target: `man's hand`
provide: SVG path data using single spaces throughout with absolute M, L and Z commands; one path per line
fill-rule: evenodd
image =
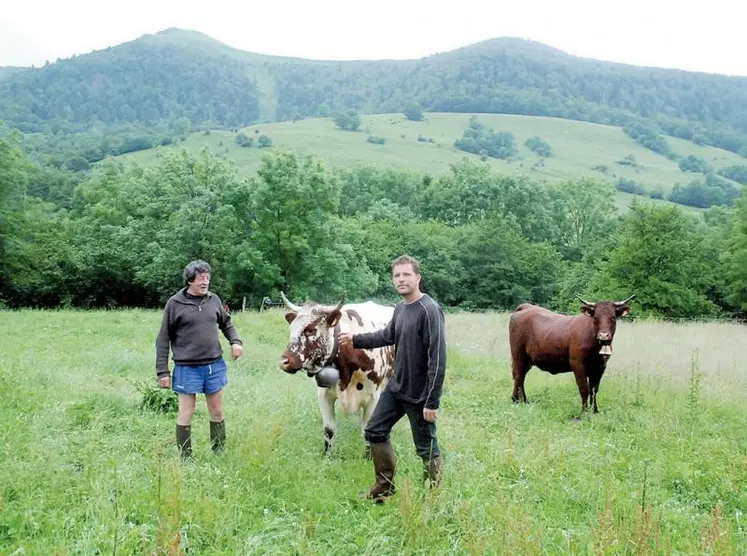
M 423 411 L 423 415 L 424 419 L 428 422 L 433 423 L 436 421 L 437 417 L 437 411 L 436 409 L 432 409 L 424 408 Z
M 348 345 L 352 347 L 353 343 L 353 334 L 347 333 L 340 333 L 338 336 L 339 347 L 343 347 Z
M 166 375 L 159 378 L 158 379 L 158 383 L 159 387 L 164 389 L 172 387 L 171 386 L 171 377 L 170 375 Z
M 233 360 L 236 360 L 241 357 L 243 353 L 243 349 L 242 345 L 238 344 L 232 344 L 231 347 L 231 356 Z

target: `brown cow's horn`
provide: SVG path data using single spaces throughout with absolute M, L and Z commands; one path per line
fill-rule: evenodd
M 623 301 L 619 302 L 615 302 L 615 306 L 619 307 L 626 304 L 634 298 L 635 298 L 636 294 L 632 294 L 630 297 Z
M 288 300 L 284 293 L 281 290 L 280 294 L 283 301 L 289 309 L 290 309 L 295 312 L 299 312 L 302 310 L 299 306 L 292 303 Z
M 575 296 L 576 297 L 580 300 L 586 305 L 591 307 L 595 307 L 596 303 L 589 302 L 580 297 L 577 293 Z

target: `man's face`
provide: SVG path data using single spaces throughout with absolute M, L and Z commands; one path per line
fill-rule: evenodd
M 418 290 L 420 282 L 420 275 L 415 273 L 414 269 L 410 263 L 393 266 L 392 279 L 394 287 L 399 294 L 404 297 Z
M 210 273 L 198 273 L 193 281 L 189 283 L 187 292 L 192 295 L 199 296 L 203 296 L 207 294 L 211 276 Z

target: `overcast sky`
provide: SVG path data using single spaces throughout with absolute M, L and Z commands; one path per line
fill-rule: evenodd
M 114 4 L 91 0 L 40 1 L 36 0 L 5 0 L 0 11 L 0 65 L 38 65 L 133 40 L 142 35 L 173 27 L 200 31 L 235 48 L 261 53 L 319 59 L 415 59 L 504 35 L 535 40 L 579 56 L 625 63 L 747 76 L 747 43 L 743 37 L 747 3 L 740 0 L 713 0 L 688 4 L 671 0 L 623 1 L 583 0 L 443 1 L 440 8 L 435 0 L 382 0 L 362 2 L 351 0 L 248 0 L 243 1 L 137 0 Z

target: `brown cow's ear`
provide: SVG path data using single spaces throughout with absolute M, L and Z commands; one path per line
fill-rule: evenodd
M 334 310 L 327 315 L 326 319 L 328 326 L 332 327 L 336 326 L 339 321 L 341 317 L 341 311 L 339 310 Z
M 625 316 L 630 312 L 630 308 L 626 305 L 620 307 L 616 307 L 616 314 L 617 318 L 621 318 Z
M 285 318 L 286 320 L 289 324 L 293 322 L 297 316 L 297 313 L 291 312 L 285 314 Z
M 593 317 L 594 315 L 594 308 L 587 305 L 582 305 L 580 308 L 580 312 L 588 316 Z

